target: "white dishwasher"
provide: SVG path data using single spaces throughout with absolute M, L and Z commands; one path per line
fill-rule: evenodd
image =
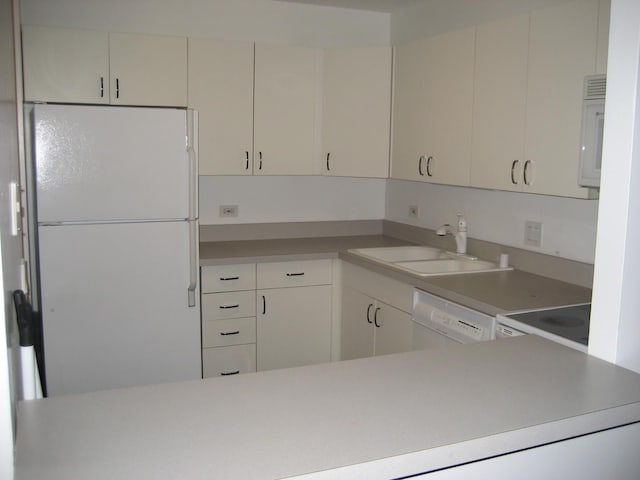
M 496 318 L 449 301 L 418 289 L 414 289 L 413 304 L 413 349 L 440 348 L 455 344 L 465 344 L 491 340 L 495 339 Z

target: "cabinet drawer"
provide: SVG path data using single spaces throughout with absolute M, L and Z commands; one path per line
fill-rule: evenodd
M 206 266 L 201 268 L 202 284 L 202 293 L 221 292 L 256 289 L 256 269 L 255 264 L 237 264 L 233 265 Z
M 202 344 L 203 348 L 217 347 L 244 344 L 255 343 L 256 339 L 256 317 L 250 317 L 248 318 L 242 318 L 219 320 L 203 320 L 202 325 Z
M 255 316 L 256 308 L 256 295 L 254 289 L 249 291 L 230 292 L 202 294 L 202 316 L 203 320 L 212 320 L 230 318 L 248 317 Z
M 209 377 L 233 375 L 243 373 L 256 372 L 256 349 L 255 344 L 248 344 L 246 345 L 241 345 L 211 348 L 207 348 L 203 349 L 203 378 Z
M 277 262 L 271 263 L 261 263 L 257 265 L 257 282 L 258 288 L 275 288 L 304 286 L 328 284 L 332 284 L 332 265 L 331 260 L 311 260 L 309 261 Z

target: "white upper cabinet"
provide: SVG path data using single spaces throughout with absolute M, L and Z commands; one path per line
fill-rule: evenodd
M 529 192 L 583 198 L 588 198 L 589 189 L 579 187 L 577 183 L 582 112 L 584 76 L 595 74 L 598 33 L 598 0 L 567 2 L 553 7 L 532 11 L 531 18 L 529 52 L 529 69 L 527 95 L 527 108 L 525 149 L 526 161 L 530 162 L 526 182 Z
M 387 47 L 358 47 L 356 48 L 333 48 L 324 51 L 323 78 L 323 116 L 322 127 L 323 133 L 322 170 L 324 175 L 387 178 L 389 168 L 389 152 L 391 93 L 391 49 Z
M 286 46 L 270 46 L 257 44 L 255 48 L 254 155 L 254 174 L 263 175 L 307 175 L 320 173 L 319 168 L 317 147 L 320 80 L 320 49 Z
M 95 31 L 33 26 L 23 26 L 23 52 L 25 95 L 26 101 L 159 106 L 187 106 L 187 49 L 186 38 L 153 35 L 119 34 Z
M 24 77 L 24 93 L 26 101 L 43 101 L 71 103 L 109 104 L 109 46 L 108 33 L 99 31 L 45 27 L 25 25 L 22 29 L 23 65 Z
M 111 103 L 121 105 L 139 105 L 152 106 L 157 105 L 183 107 L 187 105 L 187 39 L 183 37 L 133 34 L 109 33 Z
M 563 3 L 557 6 L 535 10 L 529 15 L 509 18 L 477 26 L 471 182 L 473 186 L 588 199 L 592 194 L 591 190 L 577 186 L 584 77 L 606 67 L 606 48 L 598 44 L 606 41 L 602 16 L 608 17 L 608 1 L 588 0 Z
M 426 38 L 396 47 L 395 66 L 393 146 L 391 176 L 399 179 L 420 180 L 437 183 L 457 185 L 468 185 L 470 176 L 475 27 Z
M 188 83 L 188 106 L 199 111 L 199 175 L 251 175 L 253 170 L 253 88 L 254 44 L 249 42 L 221 42 L 212 40 L 189 38 Z
M 529 16 L 525 15 L 501 20 L 478 26 L 476 40 L 476 62 L 474 92 L 471 179 L 472 186 L 518 191 L 522 189 L 523 179 L 527 83 L 529 28 Z

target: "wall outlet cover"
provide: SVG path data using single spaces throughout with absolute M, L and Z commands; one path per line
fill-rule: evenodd
M 219 216 L 222 217 L 237 217 L 238 215 L 238 205 L 221 205 L 219 209 Z
M 409 208 L 409 217 L 416 218 L 420 217 L 419 216 L 419 207 L 416 205 L 410 205 Z
M 543 230 L 543 225 L 541 222 L 529 221 L 525 221 L 525 227 L 524 244 L 529 246 L 538 247 L 538 248 L 542 246 Z

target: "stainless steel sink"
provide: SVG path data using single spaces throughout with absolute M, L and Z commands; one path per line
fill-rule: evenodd
M 464 274 L 512 270 L 512 267 L 501 267 L 496 263 L 479 259 L 471 256 L 458 254 L 433 247 L 421 246 L 401 246 L 399 247 L 389 247 L 354 249 L 349 250 L 349 252 L 369 259 L 390 267 L 394 267 L 407 272 L 424 277 L 429 276 Z

